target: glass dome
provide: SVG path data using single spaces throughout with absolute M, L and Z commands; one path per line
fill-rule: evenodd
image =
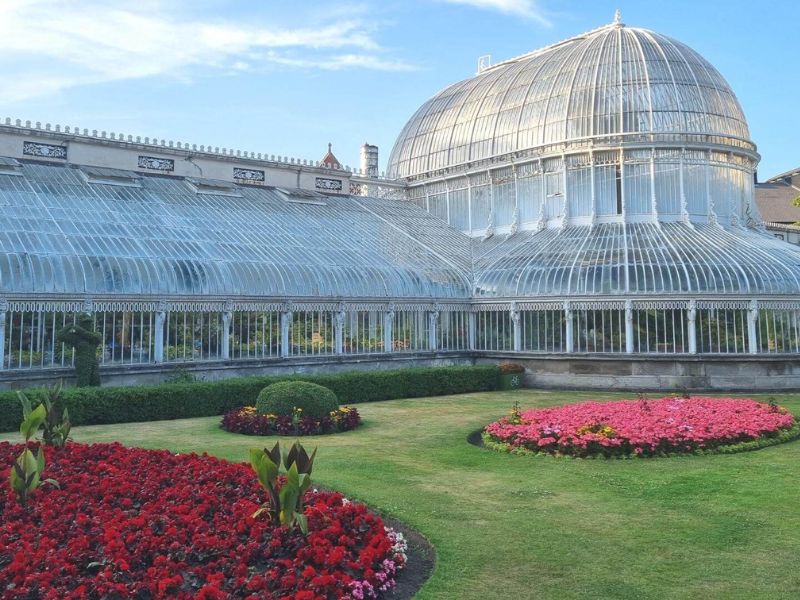
M 424 103 L 403 128 L 391 153 L 388 165 L 389 176 L 411 179 L 435 171 L 558 144 L 557 153 L 587 144 L 626 141 L 706 141 L 754 150 L 743 111 L 729 85 L 713 66 L 689 47 L 666 36 L 645 29 L 628 27 L 615 23 L 485 69 L 475 76 L 451 85 Z

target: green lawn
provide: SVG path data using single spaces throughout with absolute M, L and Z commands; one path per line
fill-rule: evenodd
M 428 537 L 438 552 L 437 569 L 417 598 L 456 599 L 483 598 L 682 598 L 800 598 L 800 441 L 737 455 L 633 460 L 579 460 L 513 456 L 482 450 L 466 443 L 468 434 L 507 412 L 516 398 L 524 408 L 621 395 L 525 390 L 511 393 L 485 393 L 358 405 L 365 424 L 356 431 L 305 440 L 320 445 L 315 470 L 316 482 L 339 490 L 413 526 Z M 177 421 L 74 428 L 74 439 L 83 442 L 119 440 L 127 445 L 209 453 L 235 461 L 245 460 L 248 447 L 275 441 L 225 433 L 218 428 L 218 417 Z M 800 415 L 800 395 L 776 395 L 776 399 Z

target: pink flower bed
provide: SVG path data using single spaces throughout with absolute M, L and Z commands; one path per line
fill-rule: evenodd
M 516 451 L 578 456 L 623 456 L 632 455 L 649 456 L 672 453 L 692 453 L 777 436 L 795 427 L 795 417 L 784 408 L 747 399 L 693 397 L 689 398 L 668 397 L 654 400 L 591 402 L 514 413 L 486 426 L 483 439 L 490 446 Z

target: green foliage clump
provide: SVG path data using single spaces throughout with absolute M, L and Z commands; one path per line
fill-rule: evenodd
M 61 396 L 64 384 L 60 381 L 53 386 L 47 386 L 42 389 L 41 402 L 37 409 L 45 408 L 45 417 L 41 424 L 43 431 L 42 437 L 44 444 L 56 447 L 63 447 L 69 438 L 71 427 L 68 409 L 64 405 Z M 31 413 L 31 403 L 28 397 L 22 392 L 17 392 L 23 409 L 23 416 Z
M 254 448 L 250 449 L 250 463 L 263 487 L 268 491 L 270 503 L 259 509 L 253 515 L 253 519 L 267 511 L 274 525 L 294 526 L 296 523 L 304 534 L 308 533 L 307 519 L 304 513 L 303 498 L 311 485 L 311 473 L 316 452 L 316 447 L 310 456 L 297 440 L 288 452 L 282 450 L 278 441 L 271 450 Z M 282 463 L 286 471 L 286 480 L 280 488 L 277 485 Z
M 257 376 L 190 383 L 178 383 L 121 387 L 99 387 L 65 388 L 61 396 L 73 425 L 107 424 L 152 421 L 221 415 L 238 407 L 256 404 L 256 399 L 263 388 L 279 381 L 301 381 L 301 376 Z M 374 401 L 498 390 L 499 377 L 496 365 L 406 369 L 386 371 L 359 371 L 321 375 L 303 375 L 302 380 L 321 385 L 333 391 L 340 403 L 348 405 Z M 19 402 L 15 392 L 0 392 L 0 431 L 14 431 L 22 418 Z M 42 402 L 45 393 L 40 389 L 24 390 L 33 405 Z
M 20 431 L 25 441 L 25 446 L 22 452 L 15 460 L 10 471 L 9 480 L 10 487 L 22 505 L 26 505 L 30 495 L 45 483 L 58 487 L 56 480 L 42 478 L 45 467 L 45 459 L 44 452 L 41 446 L 34 449 L 28 447 L 30 440 L 43 424 L 47 417 L 47 411 L 44 403 L 33 409 L 25 397 L 21 395 L 20 399 L 23 413 L 23 420 L 20 426 Z
M 295 409 L 300 409 L 303 416 L 310 416 L 316 418 L 322 418 L 339 408 L 339 402 L 334 392 L 323 386 L 313 383 L 302 381 L 286 381 L 268 385 L 259 393 L 256 403 L 257 412 L 261 414 L 292 415 Z
M 76 385 L 79 387 L 100 386 L 100 370 L 97 349 L 102 341 L 102 334 L 93 331 L 93 324 L 91 316 L 87 314 L 82 314 L 77 318 L 76 322 L 61 329 L 57 334 L 56 340 L 59 344 L 63 343 L 68 347 L 75 347 L 75 363 Z

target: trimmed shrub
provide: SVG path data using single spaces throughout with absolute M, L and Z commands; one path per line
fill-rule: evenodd
M 292 415 L 295 408 L 302 410 L 303 416 L 309 416 L 315 418 L 321 418 L 338 409 L 339 403 L 334 392 L 327 388 L 320 385 L 303 381 L 286 381 L 268 385 L 259 393 L 256 403 L 256 409 L 259 414 Z
M 73 347 L 75 351 L 75 369 L 76 383 L 77 387 L 100 386 L 100 368 L 96 350 L 102 341 L 102 334 L 93 331 L 92 317 L 88 314 L 81 314 L 77 319 L 76 323 L 68 325 L 59 331 L 56 336 L 58 344 L 64 344 L 67 348 Z
M 270 384 L 290 380 L 316 383 L 333 391 L 341 404 L 349 405 L 364 402 L 496 390 L 499 382 L 497 366 L 481 366 L 419 368 L 385 371 L 358 371 L 322 375 L 264 376 L 233 378 L 211 382 L 178 383 L 144 386 L 65 388 L 61 397 L 68 409 L 72 425 L 106 424 L 151 421 L 221 415 L 245 405 L 254 405 L 261 390 Z M 0 392 L 0 431 L 16 431 L 22 419 L 21 407 L 14 391 Z M 42 390 L 34 388 L 25 391 L 33 406 L 41 402 Z

